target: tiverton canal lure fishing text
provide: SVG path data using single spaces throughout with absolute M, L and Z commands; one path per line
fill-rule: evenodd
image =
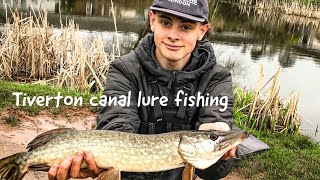
M 12 95 L 15 96 L 16 103 L 14 104 L 17 106 L 31 106 L 35 105 L 42 106 L 48 106 L 54 102 L 56 109 L 62 104 L 69 106 L 82 106 L 84 102 L 83 97 L 79 96 L 62 96 L 60 92 L 57 93 L 57 96 L 29 96 L 22 92 L 13 92 Z M 183 90 L 179 90 L 175 96 L 174 103 L 178 106 L 190 106 L 202 107 L 209 106 L 216 106 L 220 107 L 219 111 L 226 111 L 228 104 L 228 97 L 226 96 L 213 97 L 208 94 L 203 95 L 199 92 L 194 96 L 188 96 Z M 121 95 L 117 97 L 110 97 L 103 95 L 99 97 L 91 97 L 89 100 L 89 104 L 94 107 L 99 106 L 117 106 L 128 107 L 134 102 L 131 102 L 132 96 L 133 96 L 130 90 L 127 95 Z M 141 91 L 139 91 L 136 103 L 138 107 L 143 106 L 154 106 L 155 102 L 158 100 L 161 106 L 168 106 L 168 97 L 164 96 L 159 97 L 153 96 L 148 96 L 144 97 Z

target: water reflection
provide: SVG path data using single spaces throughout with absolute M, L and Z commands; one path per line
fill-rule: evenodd
M 264 70 L 265 82 L 271 78 L 279 66 L 284 66 L 280 74 L 279 83 L 281 88 L 280 93 L 281 98 L 287 97 L 294 91 L 301 91 L 299 114 L 302 118 L 302 132 L 320 141 L 320 136 L 315 136 L 316 125 L 320 123 L 320 118 L 319 120 L 320 113 L 318 109 L 320 100 L 320 96 L 315 95 L 320 91 L 320 84 L 314 82 L 317 82 L 320 75 L 320 66 L 315 63 L 319 63 L 320 59 L 310 57 L 302 56 L 292 52 L 288 54 L 289 50 L 285 51 L 278 49 L 274 50 L 277 51 L 271 56 L 266 56 L 259 58 L 259 61 L 253 61 L 251 57 L 251 51 L 254 50 L 254 44 L 247 44 L 245 49 L 243 44 L 229 44 L 218 42 L 213 45 L 214 47 L 218 62 L 224 65 L 230 61 L 235 62 L 235 68 L 231 70 L 233 78 L 233 82 L 240 87 L 245 87 L 248 89 L 253 89 L 256 85 L 258 81 L 259 64 L 263 64 Z M 268 50 L 270 45 L 265 48 Z
M 289 67 L 293 67 L 295 63 L 298 59 L 296 55 L 301 55 L 315 57 L 316 65 L 320 56 L 320 20 L 302 17 L 285 15 L 279 13 L 275 11 L 267 11 L 260 9 L 226 3 L 216 3 L 215 10 L 211 17 L 212 18 L 211 22 L 216 32 L 211 39 L 218 43 L 222 42 L 232 44 L 248 44 L 246 43 L 254 44 L 250 51 L 250 57 L 252 61 L 256 62 L 265 57 L 269 57 L 278 56 L 278 61 L 281 66 L 285 68 Z M 237 33 L 237 35 L 225 35 L 226 33 L 231 31 Z M 246 52 L 246 46 L 244 46 L 243 52 Z
M 273 11 L 264 11 L 257 9 L 256 9 L 254 13 L 257 18 L 256 22 L 267 25 L 271 26 L 271 30 L 275 31 L 277 33 L 281 32 L 280 30 L 285 33 L 289 33 L 289 35 L 294 35 L 290 38 L 295 41 L 295 37 L 298 38 L 297 45 L 299 45 L 310 48 L 313 48 L 313 39 L 315 39 L 314 35 L 319 32 L 320 21 L 316 19 L 302 17 L 286 15 L 277 13 Z M 260 20 L 263 22 L 259 22 L 258 20 Z M 288 30 L 287 32 L 284 30 Z
M 261 44 L 263 45 L 258 46 L 254 46 L 251 50 L 251 57 L 253 60 L 257 60 L 258 59 L 266 54 L 266 43 Z
M 250 8 L 243 6 L 239 6 L 226 3 L 220 3 L 216 8 L 215 15 L 212 16 L 212 23 L 214 28 L 219 31 L 237 31 L 240 33 L 251 33 L 262 42 L 265 40 L 269 43 L 275 44 L 298 45 L 303 46 L 309 48 L 317 48 L 320 50 L 318 41 L 320 32 L 320 19 L 315 19 L 295 16 L 285 15 L 279 13 L 275 11 L 266 11 L 261 9 L 257 9 Z
M 286 68 L 293 67 L 296 61 L 296 56 L 292 54 L 289 48 L 288 48 L 281 50 L 279 53 L 279 57 L 278 59 L 280 66 Z

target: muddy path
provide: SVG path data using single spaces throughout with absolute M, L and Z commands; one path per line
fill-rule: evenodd
M 96 113 L 92 112 L 88 109 L 63 109 L 60 114 L 54 116 L 52 112 L 46 110 L 42 111 L 36 116 L 31 116 L 26 112 L 20 110 L 12 109 L 5 109 L 0 112 L 0 155 L 0 159 L 7 156 L 11 155 L 15 153 L 26 151 L 26 147 L 29 142 L 40 133 L 47 131 L 52 129 L 65 127 L 68 128 L 74 128 L 80 130 L 86 130 L 95 128 L 95 124 Z M 24 179 L 29 180 L 43 180 L 47 179 L 47 172 L 28 172 Z M 236 180 L 241 179 L 238 174 L 234 173 L 230 173 L 224 180 Z M 13 127 L 6 122 L 9 117 L 14 117 L 18 124 Z

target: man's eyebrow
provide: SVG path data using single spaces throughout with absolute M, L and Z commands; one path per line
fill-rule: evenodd
M 181 22 L 182 23 L 192 23 L 193 24 L 197 22 L 186 18 L 181 18 L 183 17 L 176 16 Z M 162 18 L 170 20 L 171 20 L 173 19 L 169 16 L 165 14 L 159 14 L 159 17 Z
M 171 18 L 165 14 L 159 14 L 159 15 L 160 18 L 164 18 L 170 20 L 171 20 Z

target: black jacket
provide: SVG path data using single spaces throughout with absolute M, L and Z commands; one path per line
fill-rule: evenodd
M 231 76 L 228 70 L 216 64 L 216 62 L 212 46 L 208 40 L 204 42 L 192 52 L 191 59 L 182 71 L 165 70 L 159 65 L 155 59 L 155 46 L 152 33 L 148 33 L 144 38 L 138 47 L 133 51 L 115 60 L 111 63 L 105 88 L 103 94 L 109 97 L 118 97 L 122 95 L 128 96 L 128 92 L 131 92 L 130 107 L 125 107 L 112 105 L 99 108 L 97 119 L 97 129 L 107 129 L 138 133 L 160 133 L 148 131 L 148 122 L 156 122 L 155 120 L 161 118 L 161 132 L 182 129 L 181 123 L 188 125 L 188 129 L 196 129 L 200 124 L 212 122 L 226 122 L 231 128 L 232 124 L 233 104 L 233 98 Z M 219 97 L 228 96 L 228 104 L 225 111 L 220 110 L 224 108 L 220 103 L 216 105 L 200 107 L 194 106 L 187 106 L 185 109 L 177 107 L 175 101 L 176 95 L 179 90 L 185 90 L 190 89 L 189 94 L 196 96 L 199 91 L 205 98 L 208 95 L 212 97 Z M 168 97 L 168 102 L 166 106 L 162 106 L 160 112 L 161 117 L 155 117 L 160 115 L 155 111 L 156 107 L 152 106 L 138 106 L 138 95 L 140 91 L 143 97 L 150 97 L 151 95 Z M 177 113 L 181 110 L 185 113 L 177 117 Z M 168 122 L 175 124 L 168 129 Z M 186 89 L 186 85 L 191 85 L 187 88 Z M 155 86 L 158 92 L 155 92 Z

